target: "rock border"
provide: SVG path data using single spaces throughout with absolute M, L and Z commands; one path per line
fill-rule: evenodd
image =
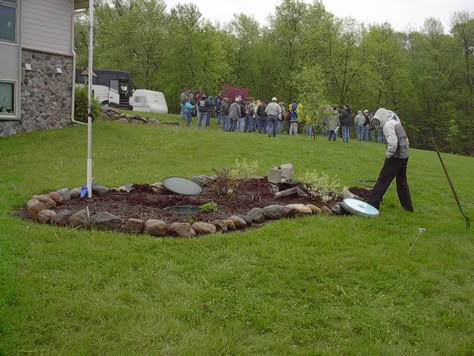
M 128 115 L 124 113 L 119 112 L 109 107 L 105 107 L 101 109 L 102 114 L 102 118 L 105 120 L 115 121 L 119 122 L 140 125 L 147 124 L 152 125 L 161 124 L 160 120 L 152 118 L 146 118 L 142 116 L 136 115 Z

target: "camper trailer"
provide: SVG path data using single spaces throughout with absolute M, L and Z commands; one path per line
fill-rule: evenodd
M 166 101 L 163 93 L 144 89 L 138 89 L 134 91 L 132 100 L 131 101 L 133 107 L 133 111 L 148 112 L 166 114 L 168 113 L 168 109 Z

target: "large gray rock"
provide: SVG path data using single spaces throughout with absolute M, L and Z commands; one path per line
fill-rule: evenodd
M 93 185 L 92 190 L 94 194 L 98 194 L 99 195 L 107 193 L 110 189 L 104 186 L 98 185 Z
M 145 233 L 150 235 L 159 237 L 168 235 L 169 228 L 167 224 L 164 221 L 155 219 L 150 219 L 145 222 L 145 226 L 144 229 Z
M 195 236 L 196 234 L 192 227 L 189 223 L 179 223 L 175 222 L 177 223 L 172 223 L 169 227 L 169 234 L 172 236 L 182 237 L 189 238 Z
M 272 220 L 276 220 L 280 219 L 284 217 L 283 206 L 277 205 L 271 205 L 263 208 L 266 220 L 267 219 Z
M 86 228 L 90 227 L 91 222 L 90 217 L 90 215 L 87 209 L 84 209 L 79 211 L 72 215 L 69 219 L 69 225 L 73 227 L 81 227 Z
M 248 227 L 252 226 L 253 222 L 252 218 L 250 216 L 246 215 L 242 215 L 241 218 L 244 219 Z
M 69 224 L 69 220 L 72 215 L 72 212 L 68 210 L 64 210 L 56 213 L 56 214 L 53 218 L 52 216 L 51 223 L 53 225 L 62 226 L 66 226 Z
M 119 217 L 107 212 L 99 212 L 92 217 L 91 222 L 92 226 L 97 229 L 102 230 L 119 230 L 121 227 L 122 223 L 122 219 Z
M 192 225 L 192 229 L 197 233 L 195 234 L 202 235 L 212 234 L 216 233 L 217 230 L 215 225 L 210 223 L 202 222 L 197 222 Z
M 139 234 L 143 233 L 145 226 L 144 220 L 132 218 L 128 219 L 126 223 L 125 222 L 124 230 L 130 233 Z
M 72 199 L 76 199 L 80 197 L 81 189 L 82 188 L 75 188 L 70 191 L 71 200 Z
M 203 187 L 207 185 L 214 180 L 213 177 L 205 176 L 206 175 L 201 175 L 199 176 L 194 176 L 190 179 L 193 181 L 197 184 Z
M 153 118 L 149 118 L 148 120 L 148 124 L 154 125 L 159 124 L 160 124 L 160 121 L 156 119 Z
M 229 220 L 232 220 L 234 223 L 236 228 L 238 229 L 242 229 L 247 227 L 247 223 L 242 217 L 235 215 L 229 217 Z
M 69 189 L 67 188 L 61 188 L 63 189 L 59 189 L 57 192 L 62 198 L 64 202 L 70 201 L 71 199 L 71 193 Z
M 334 205 L 331 209 L 332 212 L 336 215 L 343 215 L 345 211 L 342 208 L 340 204 L 341 203 L 338 203 Z
M 253 209 L 249 211 L 248 215 L 252 220 L 253 223 L 263 223 L 265 219 L 265 213 L 263 209 L 259 208 L 253 208 Z
M 51 223 L 52 218 L 57 214 L 53 211 L 49 210 L 42 210 L 38 215 L 38 222 L 42 224 L 47 224 Z
M 286 179 L 287 180 L 291 180 L 293 179 L 294 171 L 293 165 L 290 163 L 286 163 L 288 164 L 283 164 L 279 167 L 282 171 L 282 178 Z

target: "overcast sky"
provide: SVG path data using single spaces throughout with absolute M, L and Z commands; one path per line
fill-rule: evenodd
M 429 17 L 439 18 L 445 26 L 445 32 L 449 32 L 452 14 L 457 11 L 465 10 L 474 11 L 474 0 L 346 0 L 323 0 L 326 9 L 338 17 L 352 17 L 365 24 L 388 22 L 397 30 L 404 31 L 418 29 L 422 26 L 425 19 Z M 267 24 L 266 20 L 269 14 L 274 14 L 275 8 L 282 2 L 280 0 L 165 0 L 169 9 L 179 3 L 193 3 L 197 5 L 205 18 L 213 22 L 217 20 L 222 23 L 230 22 L 234 13 L 244 13 L 252 16 L 262 24 Z M 307 0 L 304 2 L 311 3 L 311 0 Z

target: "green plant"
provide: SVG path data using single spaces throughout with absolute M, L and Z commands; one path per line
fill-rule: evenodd
M 208 202 L 208 203 L 201 205 L 200 208 L 201 212 L 206 213 L 216 212 L 218 210 L 218 206 L 216 203 L 212 202 Z
M 323 172 L 319 173 L 315 171 L 309 172 L 309 171 L 302 174 L 299 178 L 302 181 L 304 186 L 309 193 L 314 196 L 319 196 L 325 202 L 329 201 L 333 197 L 341 194 L 340 189 L 341 185 L 337 176 L 331 177 Z
M 259 169 L 258 161 L 248 162 L 247 161 L 245 157 L 241 162 L 237 159 L 236 159 L 234 164 L 230 169 L 230 173 L 234 178 L 239 179 L 243 179 L 250 178 L 253 176 L 257 175 L 258 167 Z
M 86 87 L 76 87 L 75 92 L 74 112 L 74 116 L 75 120 L 86 123 L 88 119 L 88 95 Z M 92 116 L 93 120 L 99 118 L 100 114 L 100 104 L 94 96 L 92 103 Z
M 217 177 L 215 181 L 213 186 L 214 192 L 218 195 L 229 195 L 229 196 L 233 195 L 236 189 L 240 183 L 240 180 L 233 175 L 230 168 L 223 168 L 219 169 L 215 169 L 214 171 Z

